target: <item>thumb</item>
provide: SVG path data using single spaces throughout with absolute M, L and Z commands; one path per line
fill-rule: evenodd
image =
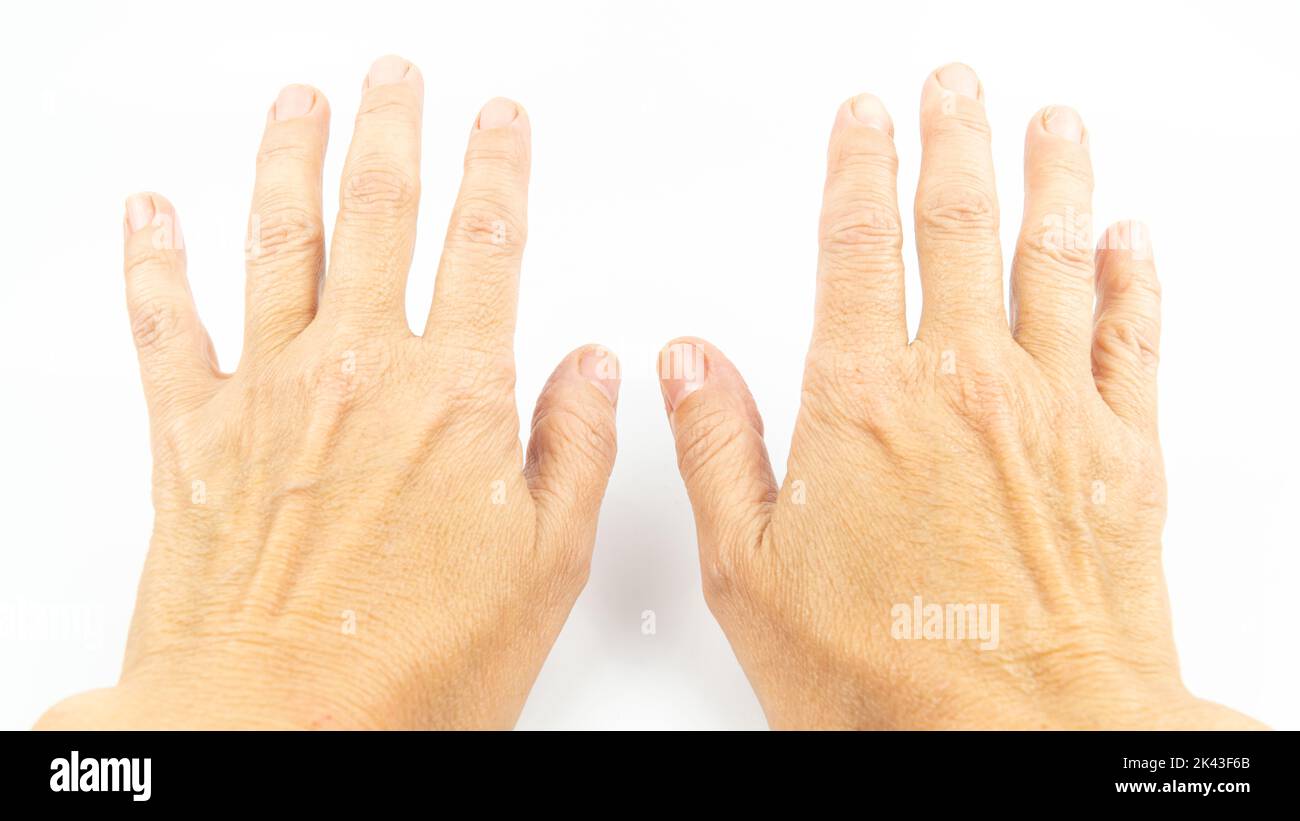
M 659 353 L 659 378 L 676 444 L 679 467 L 693 507 L 702 557 L 710 567 L 720 567 L 718 551 L 737 545 L 756 546 L 778 494 L 763 438 L 763 425 L 747 385 L 732 363 L 716 348 L 701 339 L 685 338 L 673 341 Z
M 594 542 L 597 516 L 616 453 L 615 410 L 620 382 L 618 361 L 612 352 L 594 344 L 575 350 L 563 359 L 542 390 L 533 417 L 524 474 L 537 508 L 539 543 L 567 552 L 576 551 L 575 559 L 588 560 Z

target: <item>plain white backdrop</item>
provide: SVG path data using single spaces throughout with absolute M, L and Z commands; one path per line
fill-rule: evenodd
M 1024 126 L 1043 104 L 1073 104 L 1087 123 L 1097 178 L 1095 225 L 1131 216 L 1149 222 L 1165 296 L 1160 418 L 1171 494 L 1164 554 L 1185 681 L 1193 691 L 1281 727 L 1300 728 L 1300 654 L 1297 390 L 1298 267 L 1293 243 L 1300 214 L 1300 66 L 1294 58 L 1297 6 L 1278 3 L 1022 3 L 560 4 L 487 2 L 9 4 L 0 37 L 4 122 L 0 135 L 0 443 L 0 727 L 27 727 L 57 698 L 115 682 L 151 526 L 147 424 L 121 290 L 121 200 L 135 190 L 158 190 L 176 203 L 185 230 L 191 286 L 226 370 L 239 361 L 244 237 L 254 158 L 266 111 L 282 84 L 305 81 L 325 91 L 335 114 L 326 177 L 327 227 L 363 76 L 373 58 L 394 51 L 419 64 L 426 79 L 422 211 L 407 314 L 422 323 L 468 131 L 482 102 L 504 94 L 528 107 L 534 130 L 532 191 L 517 340 L 519 403 L 524 418 L 553 364 L 579 343 L 603 342 L 623 361 L 619 458 L 603 508 L 591 580 L 541 674 L 519 724 L 524 728 L 761 728 L 764 716 L 701 595 L 692 518 L 679 477 L 654 371 L 656 351 L 675 334 L 700 334 L 722 347 L 743 370 L 764 415 L 777 478 L 783 474 L 812 317 L 816 236 L 827 137 L 839 102 L 864 90 L 880 95 L 896 121 L 903 213 L 909 213 L 919 162 L 917 106 L 925 74 L 950 60 L 967 61 L 982 77 L 992 124 L 1006 249 L 1018 233 Z M 921 302 L 908 225 L 909 315 L 914 329 Z M 642 633 L 645 610 L 655 611 L 655 634 Z

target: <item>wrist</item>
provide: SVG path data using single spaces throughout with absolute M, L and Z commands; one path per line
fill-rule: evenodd
M 39 730 L 132 730 L 155 729 L 314 729 L 378 727 L 383 725 L 369 719 L 308 698 L 289 698 L 259 703 L 237 703 L 228 697 L 193 691 L 177 691 L 166 687 L 142 688 L 120 684 L 113 687 L 93 690 L 70 697 L 54 705 L 39 718 L 32 729 Z

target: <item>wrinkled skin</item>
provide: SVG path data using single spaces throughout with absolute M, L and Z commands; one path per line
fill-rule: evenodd
M 816 320 L 786 479 L 778 488 L 769 465 L 756 406 L 738 372 L 719 350 L 700 339 L 677 339 L 660 356 L 661 378 L 682 472 L 695 511 L 705 594 L 775 727 L 1245 727 L 1254 723 L 1227 709 L 1192 698 L 1180 681 L 1160 556 L 1166 492 L 1155 418 L 1160 292 L 1144 227 L 1126 222 L 1110 227 L 1095 250 L 1088 226 L 1092 180 L 1086 133 L 1076 112 L 1054 106 L 1034 116 L 1026 136 L 1025 211 L 1011 270 L 1011 318 L 1004 309 L 996 195 L 982 88 L 970 68 L 953 64 L 928 77 L 921 100 L 923 159 L 915 206 L 916 239 L 923 290 L 923 315 L 916 338 L 909 343 L 904 310 L 902 235 L 895 186 L 897 164 L 891 120 L 879 100 L 867 94 L 844 103 L 833 129 L 822 219 Z M 947 619 L 948 605 L 983 607 L 988 629 L 997 606 L 997 628 L 976 636 Z M 927 637 L 927 604 L 944 613 Z
M 1160 561 L 1165 488 L 1155 422 L 1160 297 L 1145 228 L 1113 224 L 1095 251 L 1089 230 L 1091 172 L 1083 123 L 1067 108 L 1040 111 L 1026 134 L 1026 214 L 1012 266 L 1012 317 L 1003 310 L 1002 265 L 983 91 L 969 68 L 949 65 L 928 78 L 922 97 L 923 166 L 915 211 L 925 310 L 916 340 L 907 339 L 891 119 L 869 94 L 844 104 L 832 134 L 821 235 L 816 322 L 787 479 L 779 489 L 771 473 L 757 410 L 738 372 L 716 348 L 697 338 L 671 343 L 659 360 L 665 398 L 697 524 L 706 594 L 775 727 L 1256 727 L 1233 711 L 1192 698 L 1180 682 Z M 418 207 L 422 80 L 414 66 L 390 56 L 371 68 L 346 165 L 327 267 L 320 190 L 329 112 L 323 95 L 307 86 L 286 87 L 268 115 L 250 221 L 245 354 L 233 374 L 221 373 L 190 296 L 176 210 L 160 195 L 140 194 L 127 201 L 125 262 L 128 305 L 150 412 L 156 522 L 120 682 L 55 705 L 40 727 L 510 727 L 587 574 L 601 497 L 614 459 L 618 364 L 604 348 L 582 347 L 562 360 L 538 401 L 525 457 L 514 412 L 513 327 L 525 227 L 530 128 L 524 111 L 507 99 L 488 102 L 475 122 L 424 335 L 410 333 L 403 308 Z M 942 617 L 959 606 L 983 614 L 959 630 Z
M 156 521 L 119 684 L 69 699 L 46 713 L 42 727 L 510 727 L 587 576 L 599 504 L 615 454 L 616 359 L 599 347 L 579 348 L 561 363 L 539 398 L 526 463 L 518 440 L 512 346 L 518 277 L 525 236 L 530 126 L 523 110 L 507 99 L 488 102 L 471 130 L 462 187 L 449 229 L 425 334 L 412 335 L 403 308 L 416 224 L 423 84 L 418 69 L 397 57 L 378 60 L 367 79 L 341 186 L 326 278 L 320 179 L 330 112 L 322 94 L 306 86 L 288 86 L 268 115 L 251 210 L 244 356 L 234 374 L 221 374 L 186 285 L 183 243 L 172 206 L 159 195 L 136 195 L 127 202 L 125 262 L 128 302 L 150 412 Z

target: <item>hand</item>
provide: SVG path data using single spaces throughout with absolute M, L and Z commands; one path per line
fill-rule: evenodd
M 1144 228 L 1127 222 L 1110 227 L 1095 254 L 1088 229 L 1092 180 L 1086 132 L 1076 112 L 1053 106 L 1033 116 L 1026 139 L 1026 207 L 1011 272 L 1011 322 L 1004 311 L 996 197 L 982 88 L 970 68 L 953 64 L 928 77 L 922 96 L 923 159 L 914 213 L 924 302 L 917 338 L 908 345 L 892 123 L 879 100 L 866 94 L 843 104 L 833 129 L 821 226 L 816 320 L 785 484 L 774 484 L 754 403 L 738 372 L 716 348 L 700 340 L 678 340 L 661 353 L 660 372 L 680 465 L 695 513 L 706 596 L 775 727 L 1111 727 L 1240 726 L 1248 719 L 1190 696 L 1180 681 L 1160 560 L 1166 492 L 1155 418 L 1160 296 Z
M 615 455 L 614 404 L 620 382 L 615 357 L 596 347 L 579 348 L 561 362 L 538 401 L 525 465 L 519 448 L 512 350 L 519 268 L 525 239 L 530 130 L 527 115 L 515 103 L 499 98 L 485 105 L 470 133 L 462 187 L 451 220 L 425 334 L 415 337 L 404 319 L 405 286 L 416 230 L 423 83 L 418 68 L 389 56 L 370 69 L 342 180 L 326 278 L 320 182 L 330 114 L 324 96 L 308 86 L 286 87 L 270 111 L 258 162 L 250 228 L 244 356 L 234 374 L 221 374 L 186 285 L 183 243 L 172 206 L 159 195 L 135 195 L 127 203 L 125 266 L 128 303 L 151 418 L 156 522 L 119 684 L 70 699 L 48 712 L 39 726 L 509 727 L 587 576 L 599 505 Z

